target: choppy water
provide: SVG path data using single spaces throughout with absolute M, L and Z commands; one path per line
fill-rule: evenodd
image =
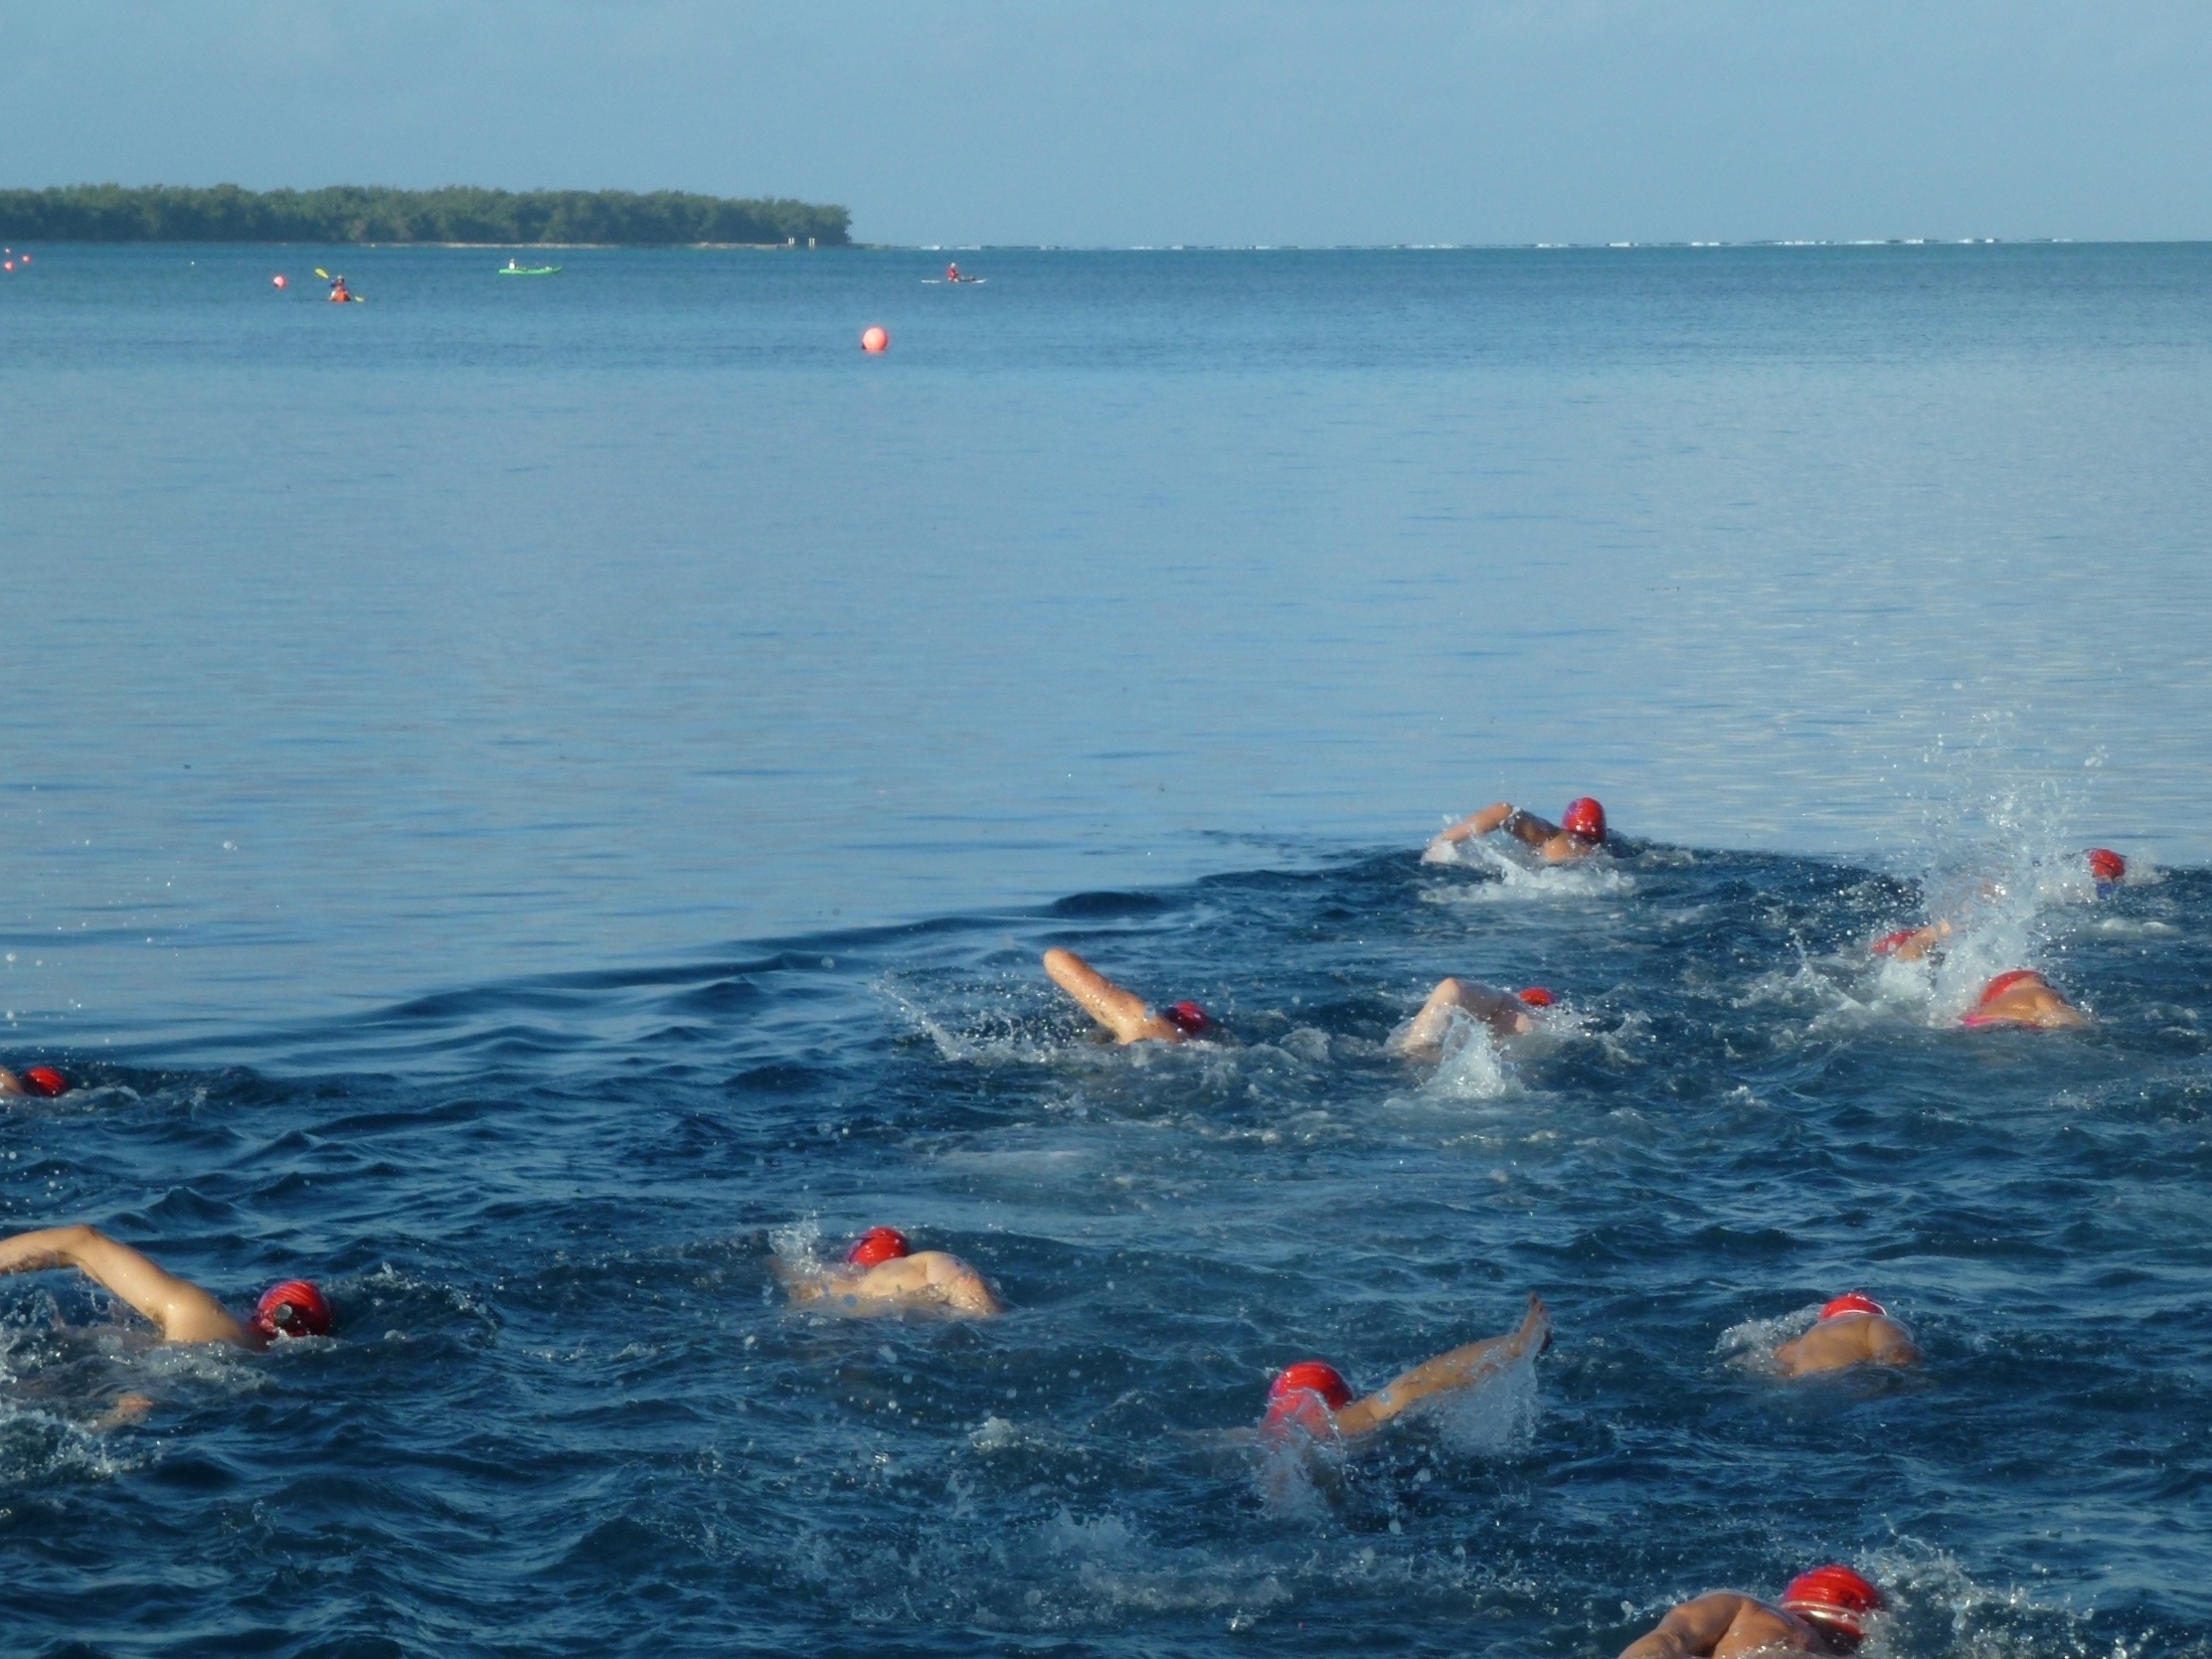
M 0 1519 L 11 1651 L 318 1653 L 1512 1651 L 1610 1654 L 1684 1592 L 1771 1587 L 1816 1556 L 1877 1567 L 1901 1604 L 1879 1654 L 2206 1654 L 2207 1067 L 2201 406 L 2211 259 L 2193 249 L 1601 255 L 1002 256 L 977 294 L 922 289 L 918 257 L 751 262 L 579 255 L 575 284 L 506 295 L 470 253 L 348 254 L 363 308 L 264 300 L 265 251 L 53 250 L 0 304 L 13 657 L 0 693 L 9 1063 L 53 1058 L 91 1086 L 0 1118 L 0 1210 L 10 1227 L 93 1220 L 234 1298 L 306 1270 L 336 1293 L 340 1336 L 258 1357 L 157 1350 L 67 1277 L 0 1281 Z M 1558 1345 L 1529 1371 L 1287 1495 L 1246 1439 L 1273 1368 L 1318 1354 L 1371 1388 L 1419 1357 L 1512 1324 L 1532 1288 L 1554 1307 Z M 1016 1310 L 993 1326 L 832 1322 L 782 1308 L 769 1262 L 883 1221 L 982 1264 Z M 1501 792 L 1546 808 L 1587 785 L 1635 840 L 1620 860 L 1564 872 L 1419 861 L 1430 828 Z M 1092 1043 L 1036 970 L 1050 942 L 1224 1016 L 1238 1044 L 1122 1053 Z M 1782 1387 L 1758 1362 L 1822 1296 L 1860 1286 L 1890 1302 L 1929 1351 L 1923 1373 Z M 1552 1036 L 1413 1067 L 1383 1042 L 1443 972 L 1561 992 Z M 2097 1011 L 2085 1035 L 1957 1034 L 1949 1023 L 1984 973 L 2025 960 Z M 1864 941 L 1932 911 L 1973 920 L 1940 968 L 1873 963 Z M 2076 862 L 2090 837 L 2134 856 L 2136 881 L 2099 903 Z M 888 363 L 851 352 L 862 320 L 896 328 Z M 155 1398 L 144 1422 L 99 1425 L 126 1393 Z

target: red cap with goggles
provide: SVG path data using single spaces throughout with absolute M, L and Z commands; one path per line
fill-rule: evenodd
M 2104 848 L 2091 849 L 2088 856 L 2089 867 L 2095 881 L 2104 884 L 2119 883 L 2125 879 L 2127 872 L 2127 861 L 2115 851 Z
M 1866 1635 L 1865 1616 L 1881 1609 L 1887 1604 L 1879 1588 L 1856 1571 L 1841 1565 L 1827 1565 L 1797 1576 L 1785 1589 L 1781 1606 L 1858 1641 Z
M 911 1253 L 911 1245 L 905 1236 L 895 1229 L 880 1226 L 871 1229 L 853 1244 L 846 1254 L 848 1262 L 864 1268 L 872 1268 L 885 1262 L 907 1256 Z
M 1213 1028 L 1214 1023 L 1199 1003 L 1185 999 L 1162 1010 L 1160 1015 L 1185 1036 L 1194 1037 L 1202 1035 Z
M 251 1322 L 253 1327 L 270 1341 L 280 1337 L 327 1336 L 332 1328 L 333 1316 L 330 1304 L 317 1286 L 306 1280 L 289 1280 L 273 1286 L 260 1298 Z
M 1328 1432 L 1332 1413 L 1350 1404 L 1354 1395 L 1339 1371 L 1323 1362 L 1309 1360 L 1292 1364 L 1277 1375 L 1271 1385 L 1264 1426 L 1278 1430 L 1293 1424 L 1313 1434 Z
M 21 1080 L 28 1091 L 34 1094 L 47 1097 L 58 1096 L 68 1091 L 70 1083 L 56 1069 L 42 1065 L 27 1068 L 21 1076 Z
M 1819 1320 L 1825 1320 L 1848 1314 L 1863 1314 L 1886 1317 L 1888 1310 L 1880 1303 L 1862 1293 L 1854 1291 L 1830 1300 L 1819 1310 Z
M 1565 831 L 1579 839 L 1602 844 L 1608 838 L 1605 814 L 1602 804 L 1593 797 L 1577 797 L 1569 803 L 1563 816 L 1562 826 Z

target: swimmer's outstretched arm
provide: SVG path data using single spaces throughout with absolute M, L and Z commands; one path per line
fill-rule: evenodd
M 1524 1323 L 1513 1333 L 1466 1344 L 1409 1370 L 1383 1389 L 1336 1411 L 1334 1419 L 1338 1432 L 1347 1438 L 1368 1432 L 1430 1397 L 1480 1383 L 1530 1352 L 1540 1351 L 1551 1330 L 1547 1307 L 1532 1293 Z
M 1658 1626 L 1623 1650 L 1618 1659 L 1686 1659 L 1710 1655 L 1747 1607 L 1756 1605 L 1751 1598 L 1734 1592 L 1714 1592 L 1673 1607 Z
M 205 1290 L 163 1269 L 142 1253 L 112 1240 L 88 1226 L 77 1225 L 22 1234 L 0 1242 L 0 1274 L 69 1266 L 78 1268 L 116 1295 L 157 1326 L 164 1340 L 182 1344 L 226 1342 L 249 1347 L 260 1346 L 252 1333 Z
M 1141 998 L 1112 982 L 1072 951 L 1056 948 L 1044 952 L 1043 965 L 1049 977 L 1123 1046 L 1143 1041 L 1183 1042 L 1184 1034 L 1164 1018 L 1152 1012 Z
M 1560 833 L 1558 827 L 1509 803 L 1500 802 L 1485 808 L 1443 831 L 1431 846 L 1458 843 L 1502 829 L 1531 847 L 1541 847 Z

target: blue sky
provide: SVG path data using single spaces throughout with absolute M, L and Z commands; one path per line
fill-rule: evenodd
M 1461 0 L 1323 5 L 1303 0 L 831 0 L 757 4 L 670 0 L 376 0 L 372 4 L 0 0 L 0 183 L 126 182 L 661 187 L 842 201 L 864 240 L 907 243 L 1279 244 L 1927 237 L 2202 238 L 2212 232 L 2212 7 L 2195 0 Z

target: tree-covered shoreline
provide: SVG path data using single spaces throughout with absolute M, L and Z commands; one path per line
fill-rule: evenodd
M 355 186 L 253 192 L 231 184 L 205 188 L 101 184 L 40 189 L 0 189 L 0 235 L 14 242 L 145 242 L 676 246 L 705 244 L 848 246 L 850 216 L 846 208 L 784 199 L 730 199 L 676 192 L 509 191 L 464 187 L 418 190 Z

